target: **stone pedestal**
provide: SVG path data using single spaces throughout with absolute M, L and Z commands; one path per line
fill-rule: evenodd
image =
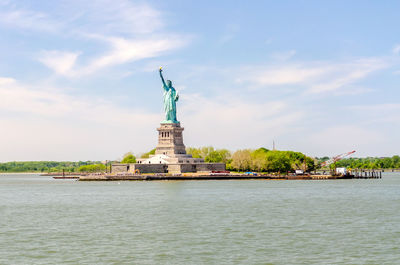
M 180 127 L 180 123 L 161 123 L 161 126 L 157 129 L 159 133 L 158 142 L 155 154 L 158 155 L 165 155 L 170 157 L 174 157 L 176 155 L 182 155 L 186 154 L 185 146 L 183 142 L 183 138 L 182 133 L 184 128 Z

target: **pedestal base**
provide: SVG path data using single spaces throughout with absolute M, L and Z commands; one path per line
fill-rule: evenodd
M 161 126 L 157 130 L 159 133 L 158 142 L 155 154 L 158 155 L 166 155 L 172 157 L 175 155 L 182 155 L 186 154 L 185 146 L 183 143 L 183 138 L 182 133 L 184 128 L 180 127 L 180 123 L 161 123 Z
M 188 172 L 211 171 L 225 171 L 225 164 L 221 163 L 204 163 L 204 158 L 194 158 L 190 155 L 186 154 L 185 146 L 183 143 L 183 138 L 182 133 L 184 128 L 180 127 L 180 123 L 161 123 L 161 126 L 156 130 L 159 132 L 158 143 L 156 147 L 155 155 L 151 155 L 149 158 L 143 159 L 137 159 L 137 164 L 131 164 L 120 167 L 115 166 L 115 170 L 134 172 L 138 171 L 142 173 L 168 173 L 175 174 Z

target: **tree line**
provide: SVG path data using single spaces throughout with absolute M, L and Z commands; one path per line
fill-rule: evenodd
M 349 158 L 338 161 L 336 164 L 337 167 L 344 167 L 358 169 L 399 169 L 400 167 L 400 156 L 396 155 L 395 156 L 389 157 L 385 157 L 379 158 L 375 157 L 359 158 Z
M 10 162 L 0 163 L 0 172 L 16 172 L 14 173 L 23 172 L 60 172 L 64 170 L 66 172 L 73 172 L 80 171 L 79 169 L 88 165 L 101 164 L 99 161 L 88 161 L 68 162 L 46 161 L 25 161 L 23 162 Z
M 314 158 L 307 156 L 301 152 L 270 150 L 262 147 L 257 149 L 246 149 L 238 150 L 232 153 L 226 149 L 215 149 L 212 147 L 205 147 L 197 148 L 189 147 L 186 152 L 196 158 L 204 158 L 206 162 L 219 162 L 226 163 L 227 170 L 236 171 L 278 172 L 284 172 L 293 171 L 298 169 L 306 171 L 312 171 L 321 168 L 321 163 L 329 159 L 329 157 Z M 400 156 L 396 155 L 392 157 L 345 158 L 336 163 L 336 167 L 344 167 L 356 169 L 400 169 Z M 335 166 L 332 163 L 331 167 Z
M 317 163 L 313 158 L 307 156 L 301 152 L 287 151 L 269 150 L 263 147 L 256 149 L 244 149 L 238 150 L 232 153 L 226 149 L 215 149 L 212 147 L 195 148 L 191 147 L 187 149 L 187 153 L 197 158 L 204 158 L 206 162 L 212 162 L 217 163 L 219 162 L 226 163 L 226 169 L 233 171 L 246 171 L 269 172 L 280 172 L 282 173 L 295 170 L 311 171 L 316 169 Z

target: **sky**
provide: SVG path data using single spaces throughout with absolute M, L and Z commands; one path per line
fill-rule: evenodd
M 274 140 L 277 149 L 299 151 L 311 156 L 332 156 L 354 150 L 357 157 L 374 156 L 392 156 L 400 153 L 400 52 L 399 1 L 265 1 L 211 1 L 153 0 L 149 1 L 111 0 L 82 1 L 78 0 L 41 1 L 27 0 L 0 0 L 0 162 L 36 160 L 115 160 L 130 152 L 139 155 L 155 147 L 158 138 L 156 129 L 164 118 L 162 99 L 162 88 L 158 70 L 162 65 L 165 78 L 170 79 L 180 95 L 177 105 L 177 115 L 184 129 L 184 144 L 191 147 L 211 146 L 232 150 L 263 147 L 271 149 Z

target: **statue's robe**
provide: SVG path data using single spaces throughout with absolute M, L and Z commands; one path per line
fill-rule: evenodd
M 178 94 L 174 88 L 173 87 L 169 88 L 164 86 L 164 93 L 163 97 L 165 116 L 166 114 L 166 122 L 170 122 L 177 123 L 176 112 L 176 102 L 178 99 Z

